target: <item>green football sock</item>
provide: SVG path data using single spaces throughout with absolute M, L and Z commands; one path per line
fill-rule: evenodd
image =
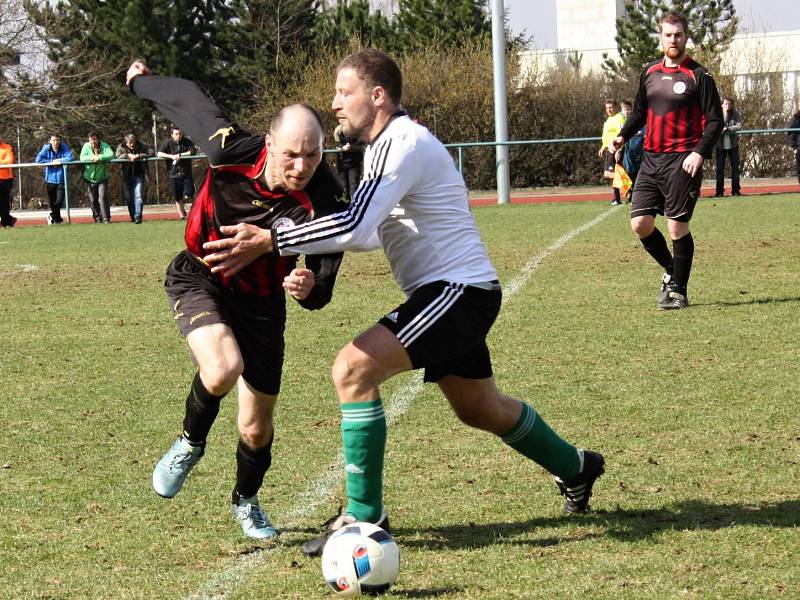
M 346 403 L 341 405 L 342 415 L 341 429 L 342 434 L 348 504 L 345 512 L 352 515 L 361 521 L 378 522 L 382 511 L 382 472 L 387 433 L 386 420 L 380 398 L 370 402 Z
M 556 434 L 533 408 L 523 403 L 523 409 L 518 421 L 511 429 L 501 436 L 502 441 L 526 457 L 536 462 L 549 472 L 565 481 L 571 480 L 579 473 L 580 463 L 577 449 Z

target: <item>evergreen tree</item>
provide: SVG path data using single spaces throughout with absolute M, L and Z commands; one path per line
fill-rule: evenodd
M 637 80 L 642 68 L 648 63 L 658 58 L 661 54 L 658 22 L 664 12 L 672 10 L 682 13 L 687 17 L 690 39 L 694 46 L 691 53 L 713 70 L 717 63 L 719 55 L 728 47 L 736 32 L 738 22 L 732 0 L 677 0 L 669 4 L 655 0 L 625 1 L 625 16 L 616 20 L 617 35 L 615 39 L 620 56 L 618 61 L 605 54 L 603 68 L 612 79 Z
M 361 45 L 375 47 L 390 52 L 397 48 L 396 35 L 393 25 L 387 17 L 379 10 L 370 10 L 370 0 L 338 0 L 335 4 L 321 7 L 314 30 L 316 44 L 330 48 L 339 49 L 349 49 L 351 40 L 357 40 Z
M 432 44 L 448 47 L 458 46 L 465 39 L 479 39 L 483 37 L 491 36 L 491 22 L 487 8 L 488 0 L 400 0 L 395 24 L 400 46 L 406 50 L 428 46 Z
M 231 0 L 228 4 L 233 14 L 233 26 L 226 30 L 222 43 L 232 50 L 227 67 L 239 73 L 240 78 L 247 82 L 255 83 L 262 75 L 274 76 L 280 69 L 281 62 L 288 56 L 314 44 L 314 28 L 317 22 L 318 0 Z

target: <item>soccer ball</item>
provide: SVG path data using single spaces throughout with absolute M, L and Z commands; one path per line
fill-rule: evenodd
M 322 569 L 324 578 L 337 595 L 347 598 L 353 598 L 364 594 L 378 594 L 387 591 L 399 574 L 399 548 L 392 536 L 384 530 L 376 525 L 364 522 L 357 522 L 339 529 L 328 540 L 324 547 L 322 555 Z

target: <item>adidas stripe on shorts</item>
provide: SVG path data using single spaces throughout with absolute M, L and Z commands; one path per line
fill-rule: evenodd
M 499 312 L 502 295 L 498 281 L 475 284 L 468 284 L 437 281 L 418 287 L 406 301 L 380 319 L 379 323 L 390 329 L 407 351 L 415 369 L 425 368 L 424 381 L 436 382 L 446 375 L 453 375 L 473 379 L 482 379 L 492 376 L 491 362 L 486 337 Z

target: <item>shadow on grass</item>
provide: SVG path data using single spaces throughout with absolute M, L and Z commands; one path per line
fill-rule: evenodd
M 761 305 L 783 303 L 796 303 L 800 302 L 800 297 L 787 297 L 785 298 L 771 297 L 765 298 L 745 299 L 738 301 L 724 301 L 701 303 L 691 303 L 691 307 L 712 307 L 716 306 L 721 307 L 728 307 L 754 305 Z
M 776 503 L 744 504 L 714 504 L 697 500 L 689 500 L 659 509 L 599 511 L 577 516 L 534 519 L 522 522 L 477 524 L 471 523 L 426 529 L 392 529 L 403 546 L 436 549 L 474 548 L 505 543 L 543 547 L 605 536 L 624 541 L 635 541 L 650 538 L 665 532 L 676 530 L 718 530 L 734 526 L 783 527 L 800 527 L 800 500 L 788 500 Z M 527 540 L 513 539 L 540 528 L 555 528 L 568 525 L 571 529 L 563 535 Z M 601 529 L 596 531 L 574 530 L 575 524 Z

